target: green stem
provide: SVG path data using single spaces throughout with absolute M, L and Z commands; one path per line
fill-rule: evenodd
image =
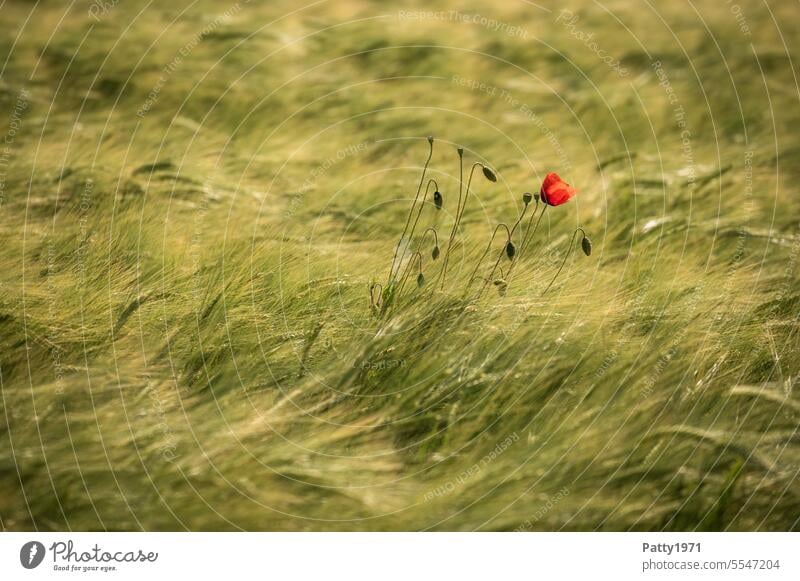
M 525 204 L 522 211 L 519 216 L 517 220 L 509 232 L 506 226 L 508 236 L 508 243 L 513 242 L 513 236 L 520 223 L 521 223 L 527 211 L 529 204 Z M 491 280 L 502 258 L 504 250 L 501 250 L 497 260 L 490 273 L 488 278 L 486 279 L 487 283 Z M 489 248 L 487 246 L 487 249 L 482 256 L 480 260 L 482 262 L 483 259 L 488 252 Z M 485 284 L 478 296 L 480 297 L 485 289 L 487 284 Z M 467 290 L 472 281 L 472 277 L 467 287 Z M 510 267 L 509 272 L 510 274 L 511 269 Z M 514 260 L 516 260 L 515 256 Z M 513 266 L 513 259 L 512 263 Z M 538 205 L 538 199 L 537 202 Z M 490 243 L 491 246 L 491 240 Z M 477 265 L 476 268 L 477 271 Z M 474 278 L 474 272 L 473 275 Z
M 457 214 L 449 238 L 447 252 L 446 250 L 442 272 L 442 279 L 441 288 L 444 288 L 446 274 L 449 261 L 450 252 L 468 200 L 472 180 L 475 168 L 479 166 L 482 168 L 486 167 L 480 162 L 475 162 L 472 166 L 467 183 L 466 189 L 463 196 L 463 204 L 461 200 L 461 194 L 459 197 L 459 207 L 457 210 Z
M 463 148 L 459 147 L 457 150 L 459 157 L 459 193 L 457 205 L 456 216 L 457 216 L 460 208 L 463 192 Z M 453 231 L 452 229 L 448 240 L 448 244 L 443 261 L 442 271 L 440 271 L 441 285 L 442 290 L 444 287 L 446 272 L 449 259 L 450 248 L 452 244 L 453 236 Z
M 510 240 L 512 231 L 509 231 L 508 226 L 504 223 L 499 223 L 494 230 L 489 242 L 485 250 L 477 262 L 475 268 L 472 273 L 468 281 L 466 289 L 468 291 L 472 283 L 483 260 L 491 249 L 491 246 L 496 236 L 497 232 L 501 227 L 506 229 L 507 235 L 508 240 Z
M 430 231 L 433 235 L 434 239 L 434 246 L 438 248 L 438 235 L 436 229 L 433 227 L 428 227 L 423 233 L 422 237 L 422 241 L 424 242 L 426 234 Z
M 513 235 L 519 225 L 523 219 L 525 214 L 526 214 L 528 208 L 528 204 L 525 204 L 522 212 L 521 212 L 519 217 L 513 226 L 510 233 L 510 238 L 514 236 Z M 538 200 L 537 203 L 538 205 Z
M 480 298 L 488 285 L 493 279 L 494 274 L 498 267 L 503 257 L 504 252 L 505 251 L 501 249 L 497 259 L 489 275 L 486 279 L 483 286 L 478 294 L 478 298 Z M 502 274 L 502 267 L 501 272 Z
M 419 206 L 418 212 L 414 222 L 408 235 L 409 245 L 413 237 L 414 233 L 418 222 L 425 204 L 430 188 L 432 182 L 435 186 L 435 190 L 438 190 L 438 184 L 435 179 L 431 178 L 428 182 L 426 186 L 425 194 Z M 400 259 L 401 263 L 405 253 L 405 248 L 402 256 L 401 254 Z
M 412 254 L 401 278 L 401 281 L 397 292 L 397 296 L 399 297 L 404 287 L 412 266 L 415 256 L 418 261 L 418 267 L 420 274 L 422 271 L 422 258 L 421 254 L 417 251 Z
M 586 237 L 585 231 L 580 227 L 575 230 L 572 236 L 569 247 L 561 264 L 558 270 L 553 278 L 550 283 L 543 292 L 542 295 L 546 294 L 553 284 L 561 272 L 568 258 L 571 254 L 574 244 L 576 235 L 581 231 L 582 239 Z
M 512 264 L 507 275 L 507 280 L 510 281 L 510 276 L 514 267 L 520 260 L 524 252 L 527 248 L 533 238 L 546 211 L 548 206 L 544 205 L 543 209 L 532 230 L 531 225 L 538 209 L 539 202 L 537 199 L 537 206 L 534 210 L 529 219 L 523 239 L 516 259 Z
M 410 210 L 399 242 L 395 249 L 394 255 L 390 269 L 389 276 L 387 282 L 387 286 L 392 282 L 397 256 L 398 250 L 404 239 L 410 223 L 413 212 L 418 200 L 429 164 L 431 160 L 433 151 L 433 138 L 429 137 L 428 139 L 430 147 L 428 157 L 424 165 L 422 174 L 415 197 Z M 405 247 L 402 254 L 405 255 Z M 401 256 L 400 262 L 402 262 L 402 258 Z

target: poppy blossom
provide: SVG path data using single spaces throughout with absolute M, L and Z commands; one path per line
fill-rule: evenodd
M 544 180 L 540 192 L 542 201 L 546 204 L 553 206 L 557 206 L 565 203 L 571 199 L 576 193 L 575 189 L 564 181 L 555 173 L 548 173 Z

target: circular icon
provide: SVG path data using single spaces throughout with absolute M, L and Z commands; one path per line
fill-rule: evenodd
M 20 551 L 20 561 L 23 567 L 30 569 L 36 568 L 43 561 L 45 554 L 45 548 L 43 544 L 37 541 L 30 541 L 23 545 Z

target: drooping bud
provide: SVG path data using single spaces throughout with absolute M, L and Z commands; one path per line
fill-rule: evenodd
M 424 284 L 425 280 L 424 275 L 420 272 L 418 275 L 417 279 L 417 283 L 419 287 L 422 287 Z
M 482 170 L 484 175 L 488 180 L 492 182 L 496 182 L 497 178 L 493 171 L 487 167 L 486 166 L 482 166 Z
M 434 246 L 434 247 L 431 254 L 433 260 L 439 259 L 438 258 L 440 254 L 440 250 L 438 246 Z
M 583 252 L 586 256 L 590 256 L 592 251 L 592 244 L 589 238 L 585 236 L 584 236 L 581 243 Z
M 524 203 L 526 206 L 532 201 L 533 197 L 531 193 L 527 192 L 525 193 L 524 193 L 522 198 Z
M 443 203 L 443 198 L 441 193 L 438 190 L 434 192 L 433 196 L 434 204 L 437 210 L 441 210 Z
M 514 256 L 515 256 L 516 250 L 515 246 L 512 241 L 508 241 L 507 245 L 506 246 L 506 253 L 509 259 L 513 260 Z

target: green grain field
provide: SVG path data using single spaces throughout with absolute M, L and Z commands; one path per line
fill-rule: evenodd
M 73 2 L 5 0 L 0 12 L 0 530 L 616 530 L 796 530 L 800 528 L 800 264 L 800 35 L 796 2 L 788 0 L 579 0 L 395 4 L 368 0 L 273 1 Z M 516 222 L 525 192 L 537 193 L 547 172 L 557 172 L 579 192 L 569 203 L 548 209 L 528 251 L 510 261 L 499 242 L 480 260 L 496 224 Z M 423 205 L 416 234 L 400 246 L 410 282 L 383 307 L 370 307 L 370 284 L 385 284 L 429 150 L 427 135 L 436 138 L 427 176 L 437 180 L 444 206 Z M 479 161 L 497 173 L 496 183 L 477 173 L 452 245 L 446 279 L 423 230 L 435 227 L 443 255 L 458 209 L 460 146 L 466 168 Z M 574 229 L 581 226 L 594 244 L 591 256 L 567 251 Z M 411 255 L 419 248 L 424 284 Z M 563 260 L 559 278 L 544 292 Z

